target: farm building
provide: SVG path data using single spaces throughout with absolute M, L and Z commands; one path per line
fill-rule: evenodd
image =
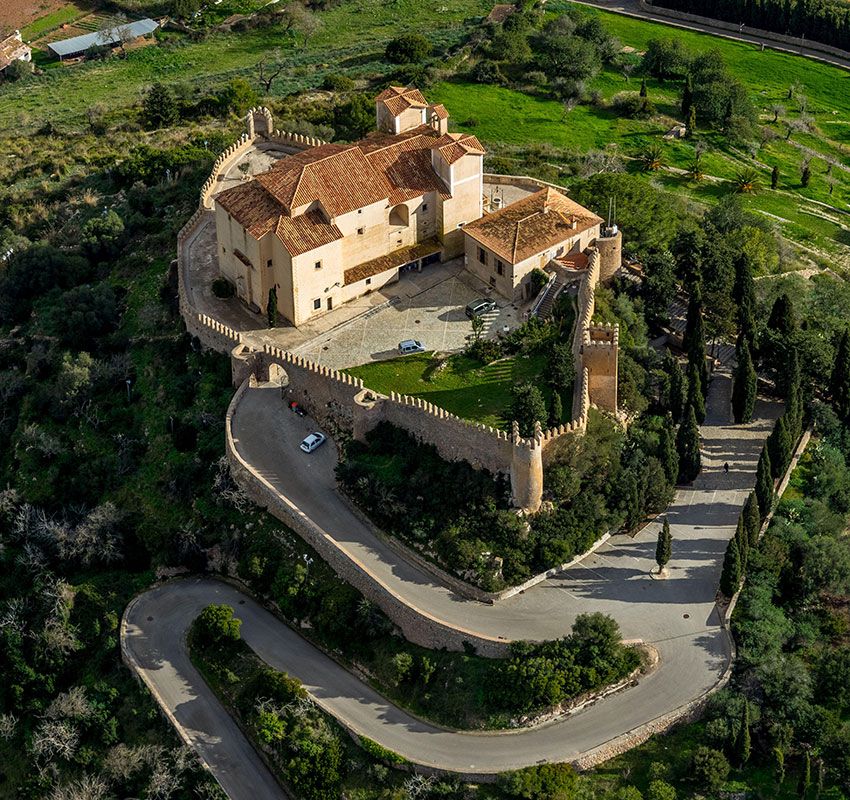
M 130 42 L 151 34 L 159 27 L 158 23 L 151 19 L 144 19 L 59 41 L 49 43 L 47 47 L 50 52 L 61 60 L 82 56 L 93 47 L 113 47 Z
M 31 50 L 29 46 L 23 43 L 20 31 L 16 30 L 13 34 L 4 39 L 0 40 L 0 73 L 3 73 L 7 67 L 15 61 L 31 62 Z

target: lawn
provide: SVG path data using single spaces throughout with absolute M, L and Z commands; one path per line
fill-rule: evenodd
M 461 354 L 450 356 L 441 368 L 437 368 L 441 361 L 428 352 L 359 366 L 347 371 L 363 380 L 366 386 L 384 394 L 394 392 L 422 398 L 463 418 L 506 429 L 512 386 L 528 381 L 539 384 L 548 398 L 549 387 L 544 387 L 540 377 L 544 367 L 544 357 L 539 355 L 526 356 L 518 355 L 501 359 L 485 366 L 473 359 Z M 571 393 L 565 393 L 563 421 L 571 419 Z
M 51 31 L 76 20 L 89 12 L 71 2 L 35 20 L 21 29 L 22 38 L 25 42 L 29 42 L 42 36 Z

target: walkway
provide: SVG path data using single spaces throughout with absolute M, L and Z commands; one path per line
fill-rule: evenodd
M 321 654 L 285 626 L 228 587 L 212 582 L 168 584 L 143 595 L 128 611 L 127 647 L 142 663 L 160 701 L 192 724 L 191 736 L 218 775 L 220 762 L 226 779 L 244 748 L 244 739 L 235 736 L 220 708 L 201 713 L 194 708 L 215 704 L 184 655 L 183 632 L 191 619 L 207 602 L 230 602 L 243 620 L 243 636 L 266 661 L 299 677 L 324 708 L 359 732 L 415 762 L 467 773 L 489 773 L 550 760 L 571 760 L 697 699 L 718 682 L 729 662 L 729 638 L 722 630 L 713 604 L 723 553 L 752 480 L 756 459 L 778 408 L 761 403 L 758 422 L 742 427 L 729 425 L 730 376 L 721 371 L 712 383 L 704 429 L 704 470 L 693 487 L 679 491 L 668 512 L 674 540 L 671 575 L 665 582 L 651 578 L 658 525 L 650 525 L 633 539 L 620 535 L 573 568 L 521 595 L 491 606 L 460 600 L 417 568 L 399 560 L 338 498 L 332 473 L 336 457 L 331 443 L 307 458 L 296 446 L 311 424 L 285 410 L 277 387 L 261 387 L 248 391 L 234 413 L 234 433 L 239 453 L 331 536 L 342 550 L 366 564 L 375 577 L 415 606 L 451 624 L 491 636 L 543 640 L 567 634 L 576 614 L 595 611 L 611 614 L 620 624 L 624 638 L 653 642 L 661 657 L 661 667 L 638 685 L 545 728 L 495 735 L 458 734 L 441 731 L 410 718 Z M 727 476 L 721 468 L 726 460 L 733 466 Z

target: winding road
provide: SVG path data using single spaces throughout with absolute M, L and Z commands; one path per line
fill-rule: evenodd
M 754 482 L 754 470 L 760 448 L 779 409 L 760 403 L 757 421 L 747 426 L 732 426 L 729 419 L 730 376 L 721 370 L 712 382 L 703 434 L 703 471 L 694 486 L 679 490 L 667 513 L 674 539 L 670 576 L 664 581 L 651 576 L 658 526 L 652 523 L 634 538 L 616 536 L 577 565 L 519 596 L 491 605 L 462 600 L 412 564 L 403 561 L 338 497 L 334 480 L 335 450 L 331 443 L 308 457 L 296 446 L 312 424 L 286 410 L 275 385 L 247 389 L 233 412 L 232 427 L 238 454 L 333 539 L 344 553 L 366 565 L 375 580 L 383 583 L 410 605 L 450 625 L 497 638 L 546 640 L 566 634 L 577 614 L 599 610 L 615 617 L 625 638 L 652 643 L 660 655 L 661 666 L 638 684 L 581 711 L 543 727 L 499 734 L 452 733 L 423 723 L 394 706 L 233 587 L 210 580 L 171 582 L 139 596 L 127 609 L 122 640 L 125 652 L 166 710 L 171 713 L 234 800 L 283 796 L 240 732 L 188 660 L 184 634 L 192 619 L 209 603 L 229 603 L 243 622 L 242 637 L 266 662 L 301 679 L 318 704 L 349 727 L 418 764 L 469 774 L 487 774 L 546 761 L 572 760 L 636 728 L 696 700 L 718 683 L 730 660 L 730 643 L 713 604 L 723 553 L 744 500 Z M 721 468 L 725 461 L 732 465 L 728 475 Z

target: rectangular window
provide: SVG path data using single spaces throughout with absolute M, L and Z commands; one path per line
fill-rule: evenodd
M 428 209 L 428 205 L 427 203 L 423 203 L 422 206 L 422 211 L 427 211 Z
M 358 209 L 357 212 L 358 214 L 362 214 L 362 209 Z
M 487 256 L 486 252 L 483 248 L 479 247 L 478 250 L 478 258 L 479 262 L 485 265 L 487 264 Z
M 504 265 L 502 261 L 497 259 L 496 262 L 496 268 L 497 274 L 501 276 L 502 275 L 504 274 Z
M 457 228 L 460 229 L 464 228 L 465 222 L 461 222 L 457 224 Z
M 320 310 L 322 305 L 321 300 L 321 298 L 318 298 L 313 301 L 313 309 L 316 310 Z
M 267 262 L 267 268 L 272 268 L 273 266 L 273 262 L 270 258 Z
M 371 278 L 367 278 L 365 281 L 366 286 L 367 285 L 370 285 L 372 281 L 372 279 Z
M 365 230 L 365 228 L 364 227 L 361 227 L 357 228 L 357 234 L 359 235 L 363 235 Z
M 322 268 L 322 261 L 320 260 L 315 262 L 314 268 L 317 270 Z
M 491 276 L 489 280 L 489 282 L 491 286 L 495 286 L 496 282 L 496 278 L 493 276 Z

